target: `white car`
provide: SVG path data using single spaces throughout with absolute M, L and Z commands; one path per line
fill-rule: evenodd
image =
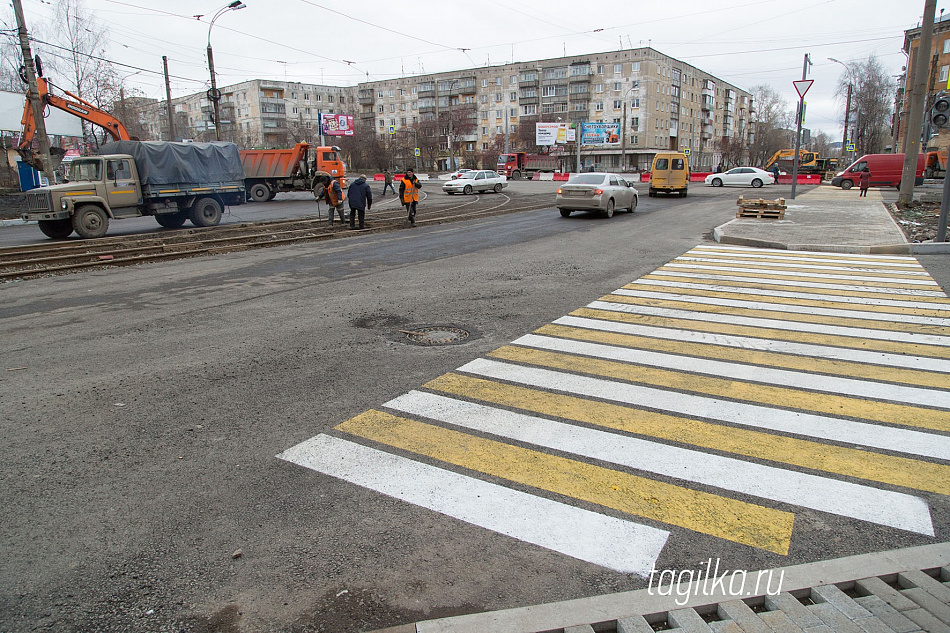
M 494 191 L 496 193 L 500 193 L 504 187 L 508 184 L 505 176 L 489 170 L 470 170 L 459 175 L 458 177 L 443 184 L 443 191 L 451 195 L 456 193 L 469 194 L 476 192 Z
M 462 168 L 447 175 L 447 180 L 453 180 L 459 178 L 462 174 L 473 170 L 470 169 Z
M 705 184 L 717 187 L 727 185 L 750 186 L 757 188 L 761 187 L 765 184 L 774 184 L 774 177 L 772 173 L 757 168 L 749 167 L 736 167 L 725 172 L 711 174 L 705 178 Z
M 607 173 L 584 173 L 573 175 L 568 182 L 557 189 L 556 204 L 562 217 L 569 217 L 573 210 L 596 210 L 609 218 L 613 216 L 615 209 L 625 209 L 632 214 L 638 204 L 638 193 L 632 184 L 617 174 Z

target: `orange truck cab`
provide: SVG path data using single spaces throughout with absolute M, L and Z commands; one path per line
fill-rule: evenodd
M 833 178 L 831 184 L 845 189 L 849 189 L 860 183 L 860 175 L 866 166 L 871 174 L 870 185 L 876 187 L 893 186 L 899 188 L 902 176 L 904 157 L 904 153 L 896 153 L 892 154 L 870 154 L 862 156 Z M 915 174 L 915 185 L 923 184 L 923 174 L 925 167 L 925 155 L 921 153 L 918 158 Z

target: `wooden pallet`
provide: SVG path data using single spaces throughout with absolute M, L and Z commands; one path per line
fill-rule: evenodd
M 781 198 L 777 200 L 755 199 L 744 199 L 741 195 L 737 201 L 738 209 L 736 215 L 737 218 L 778 219 L 783 219 L 786 208 L 785 199 Z

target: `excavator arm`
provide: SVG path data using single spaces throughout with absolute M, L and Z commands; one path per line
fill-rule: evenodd
M 45 106 L 52 106 L 104 128 L 114 140 L 132 140 L 128 131 L 121 121 L 90 103 L 67 91 L 63 91 L 70 99 L 50 94 L 47 80 L 38 76 L 37 81 L 40 99 Z M 27 99 L 21 121 L 23 132 L 17 150 L 24 162 L 41 171 L 43 170 L 42 157 L 31 148 L 36 131 L 36 123 L 31 105 Z M 65 152 L 59 148 L 51 148 L 51 161 L 55 164 L 51 166 L 54 170 L 61 162 Z

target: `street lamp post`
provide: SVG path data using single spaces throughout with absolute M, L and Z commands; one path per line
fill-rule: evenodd
M 829 57 L 828 60 L 834 62 L 843 66 L 847 72 L 849 80 L 846 104 L 846 108 L 844 122 L 844 128 L 842 140 L 842 157 L 844 157 L 847 145 L 848 135 L 848 129 L 850 118 L 850 109 L 852 97 L 853 85 L 853 77 L 851 69 L 844 63 L 834 58 Z
M 211 32 L 215 22 L 220 16 L 229 11 L 237 10 L 246 8 L 246 5 L 240 0 L 235 0 L 218 10 L 211 20 L 209 25 L 207 47 L 207 55 L 210 73 L 211 83 L 211 88 L 208 93 L 208 98 L 212 101 L 216 140 L 221 141 L 220 126 L 220 119 L 219 102 L 221 95 L 216 86 L 216 82 L 211 41 Z

